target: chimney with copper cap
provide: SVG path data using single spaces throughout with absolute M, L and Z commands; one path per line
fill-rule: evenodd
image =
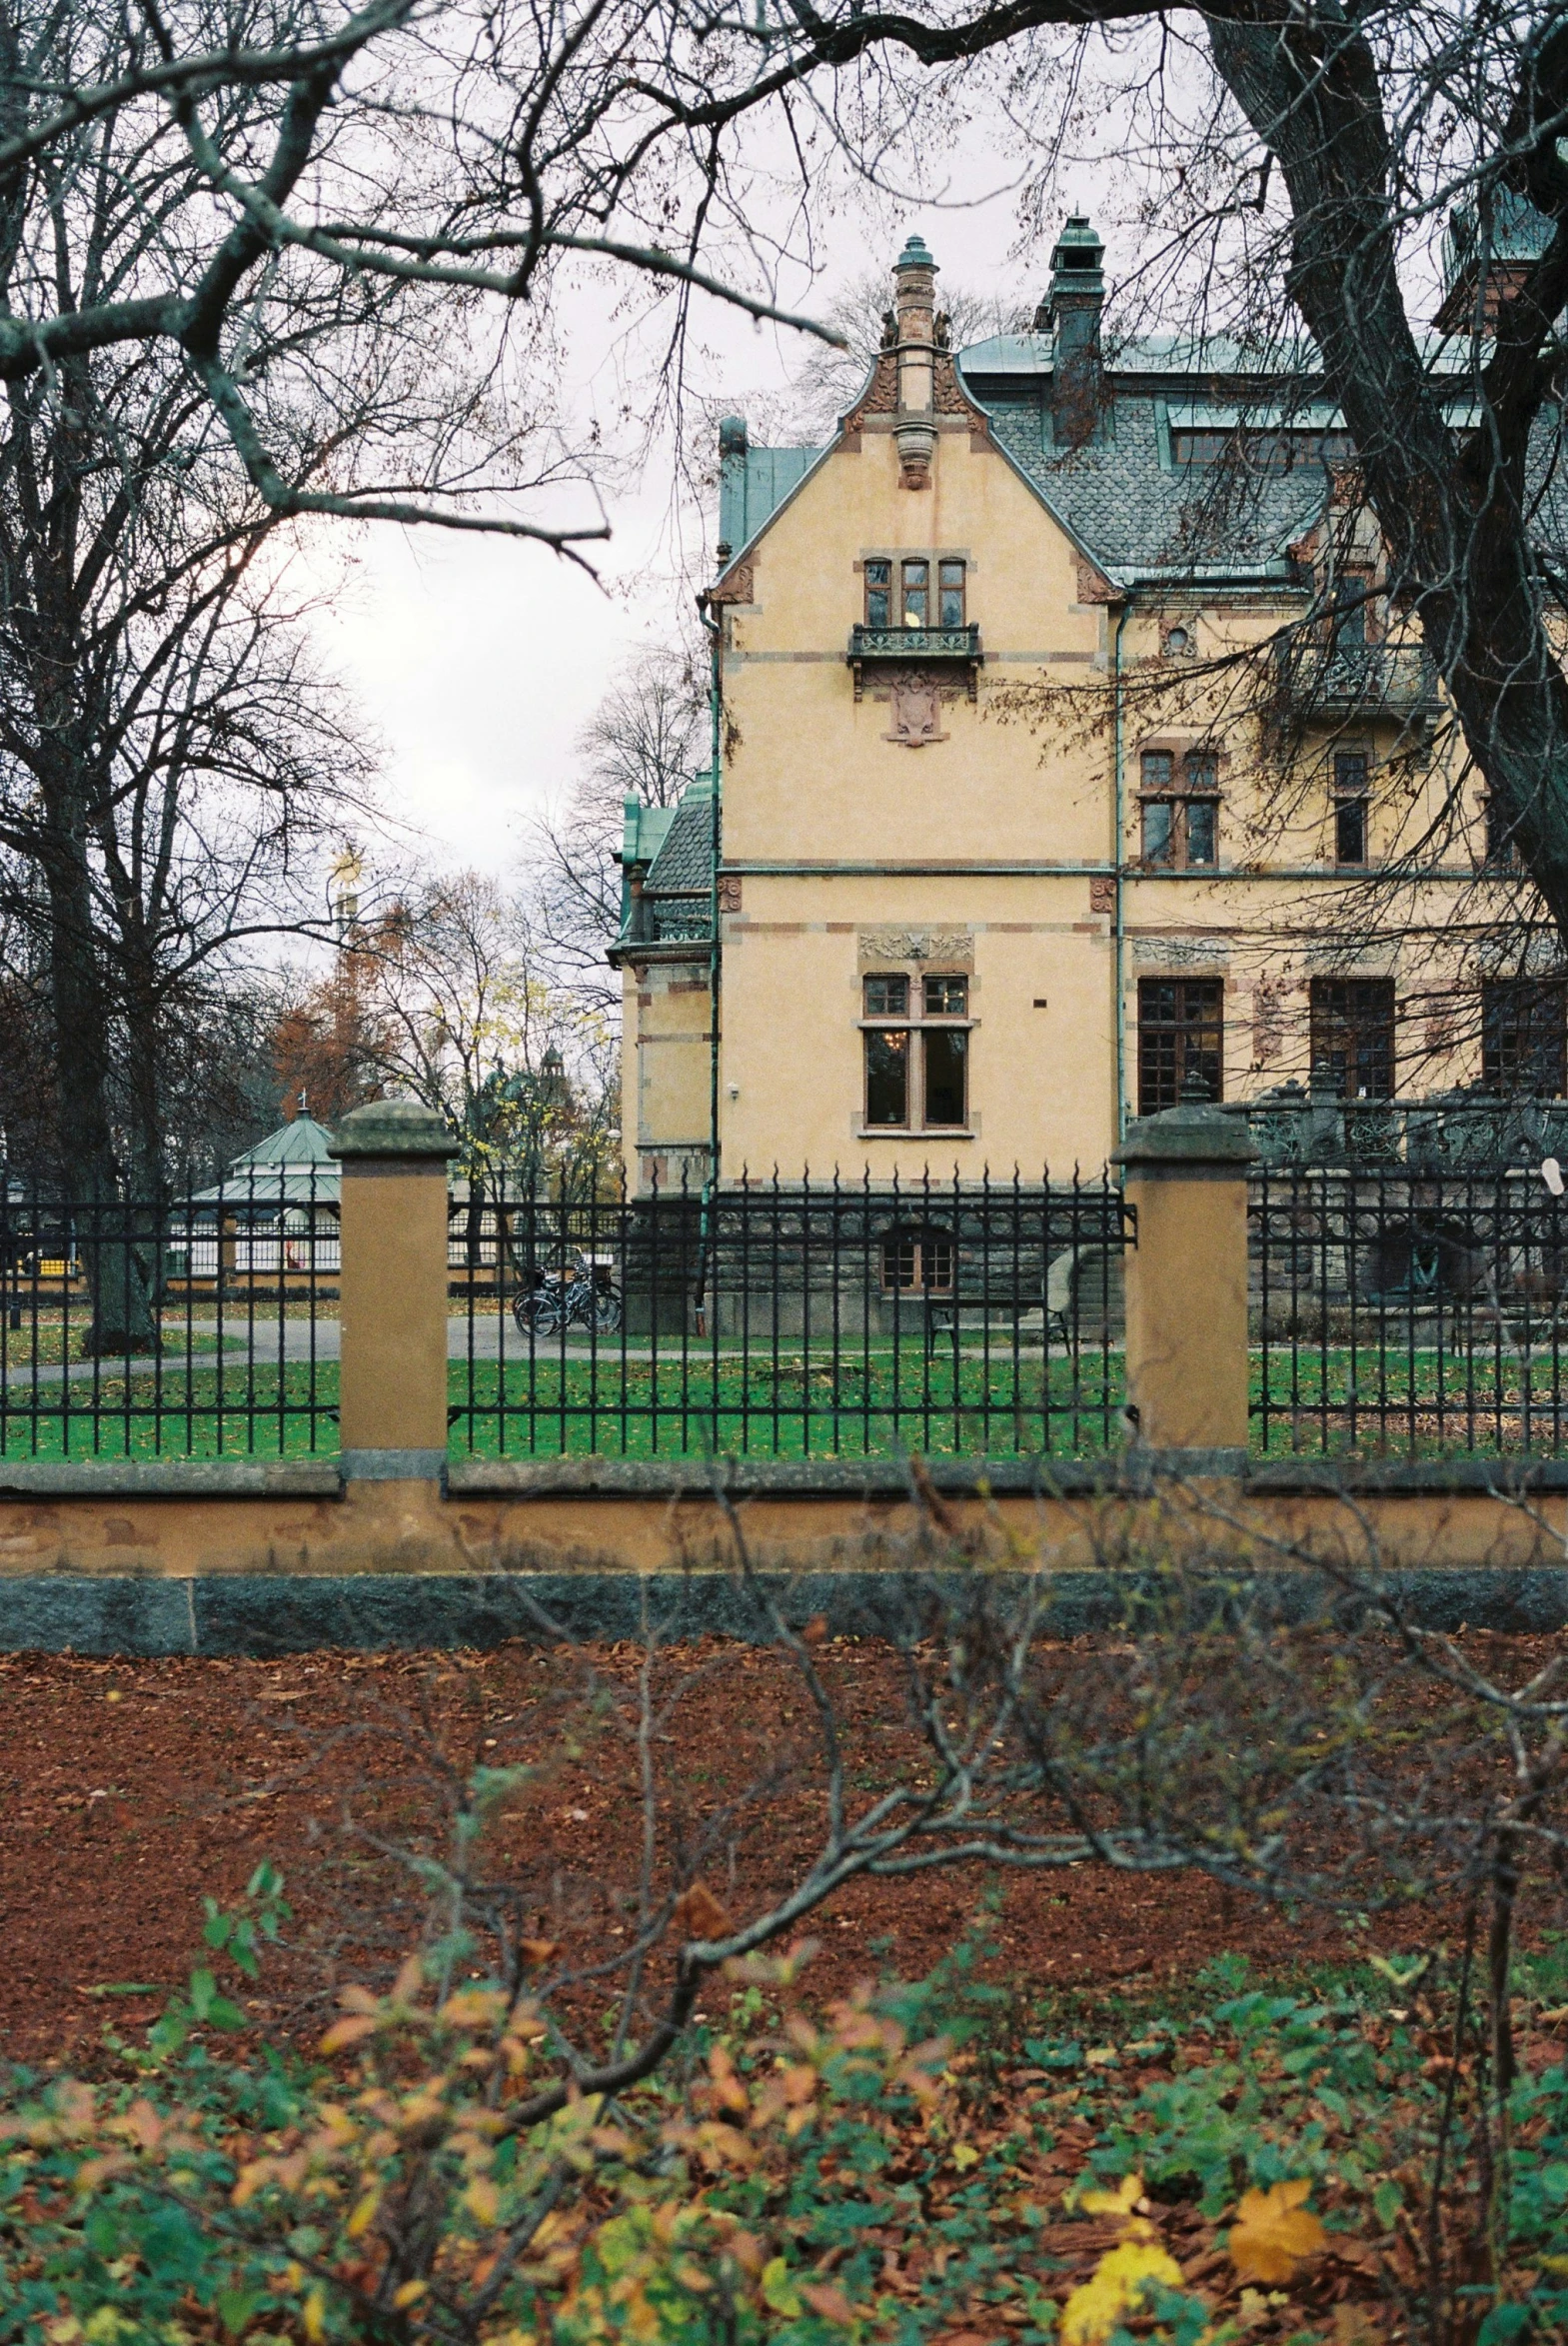
M 918 233 L 909 236 L 894 266 L 897 387 L 897 403 L 894 429 L 899 458 L 901 487 L 919 491 L 928 487 L 935 436 L 934 381 L 934 278 L 938 268 Z
M 1103 244 L 1084 215 L 1069 216 L 1052 252 L 1049 297 L 1035 317 L 1035 330 L 1049 329 L 1053 339 L 1051 404 L 1054 439 L 1059 450 L 1079 447 L 1098 437 L 1104 404 L 1103 370 L 1100 333 L 1104 297 Z

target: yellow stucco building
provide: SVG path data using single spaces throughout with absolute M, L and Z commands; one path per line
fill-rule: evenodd
M 1298 1081 L 1355 1101 L 1469 1082 L 1563 1091 L 1562 989 L 1506 962 L 1509 855 L 1463 772 L 1427 658 L 1380 596 L 1379 546 L 1358 501 L 1350 444 L 1304 360 L 1159 339 L 1112 350 L 1101 337 L 1102 247 L 1086 221 L 1067 222 L 1033 331 L 950 350 L 931 255 L 912 237 L 897 260 L 881 350 L 862 393 L 823 450 L 754 448 L 739 418 L 723 426 L 720 573 L 703 600 L 715 637 L 720 763 L 673 813 L 628 808 L 625 934 L 625 1149 L 635 1187 L 743 1174 L 959 1175 L 1098 1172 L 1128 1120 L 1196 1095 L 1237 1102 Z

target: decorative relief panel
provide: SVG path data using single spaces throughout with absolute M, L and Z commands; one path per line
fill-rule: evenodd
M 742 876 L 738 874 L 721 874 L 718 885 L 718 900 L 721 913 L 738 914 L 743 911 L 743 887 Z
M 969 929 L 880 927 L 857 931 L 858 962 L 861 969 L 887 969 L 907 965 L 931 965 L 944 970 L 971 971 L 973 964 L 973 937 Z
M 1089 883 L 1089 909 L 1091 915 L 1114 915 L 1116 896 L 1115 881 L 1111 876 L 1101 877 L 1091 877 Z
M 918 748 L 950 738 L 941 726 L 941 686 L 937 676 L 913 669 L 898 673 L 890 680 L 888 691 L 891 729 L 881 738 L 903 746 Z
M 1215 939 L 1133 939 L 1133 963 L 1138 969 L 1154 971 L 1221 971 L 1227 967 L 1230 957 L 1228 947 Z

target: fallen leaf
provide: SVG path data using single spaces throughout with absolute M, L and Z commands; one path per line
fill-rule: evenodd
M 823 2319 L 845 2326 L 853 2323 L 853 2312 L 841 2288 L 833 2284 L 810 2284 L 802 2281 L 796 2284 L 798 2295 L 810 2309 Z
M 1122 2315 L 1136 2306 L 1150 2284 L 1157 2281 L 1178 2289 L 1183 2281 L 1180 2268 L 1164 2250 L 1150 2243 L 1127 2241 L 1105 2253 L 1090 2279 L 1071 2292 L 1062 2311 L 1060 2335 L 1064 2346 L 1099 2346 L 1119 2325 Z
M 1114 2192 L 1100 2188 L 1084 2192 L 1076 2198 L 1075 2205 L 1084 2213 L 1129 2216 L 1137 2211 L 1145 2196 L 1143 2178 L 1136 2174 L 1128 2174 Z
M 672 1916 L 674 1928 L 683 1941 L 712 1940 L 727 1936 L 731 1927 L 731 1919 L 725 1907 L 702 1881 L 698 1879 L 676 1901 Z
M 1310 2178 L 1298 2178 L 1272 2185 L 1267 2191 L 1252 2189 L 1242 2197 L 1228 2239 L 1228 2254 L 1241 2280 L 1277 2283 L 1290 2280 L 1299 2266 L 1328 2246 L 1328 2237 L 1320 2219 L 1303 2205 L 1312 2188 Z

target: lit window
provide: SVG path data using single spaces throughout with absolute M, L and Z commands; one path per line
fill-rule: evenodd
M 925 629 L 928 624 L 929 590 L 929 562 L 922 560 L 905 560 L 901 567 L 902 599 L 902 626 L 911 629 Z
M 909 979 L 898 974 L 864 978 L 862 983 L 865 1121 L 867 1128 L 890 1130 L 961 1130 L 967 1125 L 968 979 L 959 975 L 922 976 L 911 1016 Z M 875 1024 L 883 1020 L 900 1022 L 895 1027 Z
M 906 1128 L 909 1122 L 908 1071 L 910 1032 L 906 1029 L 894 1031 L 868 1031 L 865 1035 L 865 1115 L 867 1127 Z

